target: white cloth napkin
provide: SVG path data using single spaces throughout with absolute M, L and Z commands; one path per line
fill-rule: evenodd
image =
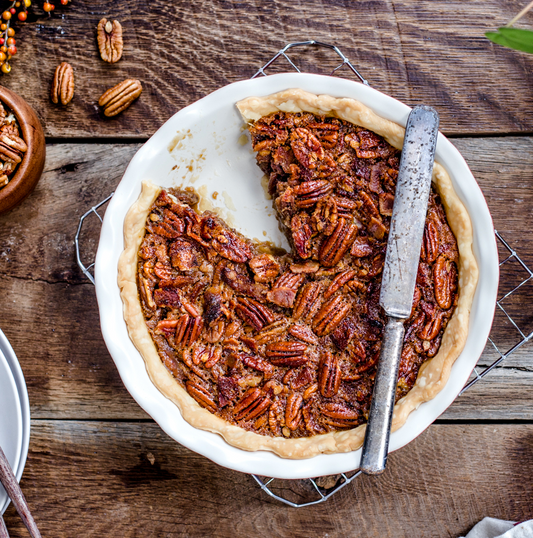
M 472 528 L 470 532 L 466 536 L 460 538 L 533 538 L 533 520 L 526 521 L 519 524 L 518 525 L 513 522 L 486 517 Z

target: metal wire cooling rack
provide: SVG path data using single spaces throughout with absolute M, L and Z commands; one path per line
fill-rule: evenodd
M 527 333 L 508 311 L 507 301 L 529 282 L 533 283 L 533 272 L 499 233 L 495 231 L 500 249 L 500 273 L 503 267 L 510 265 L 514 265 L 514 272 L 519 271 L 525 276 L 519 276 L 520 282 L 507 292 L 496 302 L 497 310 L 517 333 L 517 341 L 508 349 L 502 351 L 495 341 L 493 327 L 484 354 L 492 346 L 492 353 L 496 353 L 496 359 L 487 366 L 480 366 L 481 358 L 473 372 L 473 377 L 460 392 L 461 394 L 478 382 L 526 343 L 533 339 L 533 331 Z M 316 498 L 305 502 L 298 502 L 290 500 L 281 494 L 277 494 L 272 490 L 277 481 L 283 483 L 289 481 L 253 475 L 252 476 L 263 491 L 271 497 L 292 507 L 304 507 L 324 502 L 359 476 L 362 472 L 357 469 L 352 472 L 326 477 L 296 481 L 291 482 L 305 483 L 303 488 L 315 494 Z M 362 84 L 369 85 L 365 78 L 361 75 L 339 48 L 333 45 L 312 40 L 287 44 L 250 78 L 267 75 L 266 70 L 273 68 L 274 64 L 284 60 L 294 70 L 301 72 L 294 59 L 289 56 L 289 52 L 304 48 L 318 48 L 330 50 L 341 59 L 341 63 L 337 65 L 330 71 L 329 75 L 336 75 L 342 70 L 352 76 L 356 76 Z M 90 216 L 96 216 L 102 223 L 102 217 L 98 212 L 112 197 L 113 193 L 105 199 L 87 211 L 80 219 L 75 239 L 76 256 L 78 265 L 86 277 L 94 284 L 94 277 L 91 271 L 94 265 L 94 261 L 86 266 L 82 259 L 80 241 L 84 223 Z M 289 492 L 295 494 L 290 487 Z

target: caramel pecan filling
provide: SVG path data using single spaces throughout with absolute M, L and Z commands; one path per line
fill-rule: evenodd
M 399 152 L 374 133 L 337 119 L 306 114 L 279 113 L 260 119 L 250 129 L 259 166 L 269 176 L 269 188 L 280 221 L 292 245 L 293 252 L 279 257 L 266 252 L 210 213 L 197 214 L 192 207 L 195 198 L 185 191 L 163 191 L 154 203 L 146 224 L 146 234 L 139 250 L 138 287 L 146 322 L 163 362 L 176 379 L 200 405 L 229 422 L 264 435 L 296 438 L 352 428 L 366 421 L 382 336 L 384 316 L 379 304 L 380 284 L 399 163 Z M 431 193 L 412 313 L 407 323 L 396 398 L 405 395 L 414 384 L 421 364 L 436 354 L 457 300 L 457 246 L 438 195 Z

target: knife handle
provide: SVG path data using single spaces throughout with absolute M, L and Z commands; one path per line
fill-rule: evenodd
M 363 446 L 360 469 L 367 474 L 381 474 L 385 469 L 388 451 L 391 424 L 395 400 L 399 365 L 403 345 L 404 331 L 404 319 L 389 317 L 385 327 L 376 377 L 373 392 L 369 417 Z

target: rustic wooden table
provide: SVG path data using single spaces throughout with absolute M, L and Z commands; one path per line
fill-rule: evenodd
M 502 25 L 523 7 L 523 1 L 375 0 L 365 2 L 256 0 L 113 2 L 109 0 L 75 0 L 66 8 L 58 3 L 52 18 L 43 14 L 41 1 L 17 34 L 18 53 L 11 74 L 0 82 L 24 97 L 37 111 L 48 139 L 45 172 L 35 192 L 20 207 L 0 216 L 0 325 L 16 351 L 28 384 L 32 418 L 29 456 L 21 484 L 44 537 L 105 536 L 292 536 L 460 536 L 485 516 L 514 520 L 533 519 L 533 349 L 525 347 L 462 396 L 423 435 L 390 457 L 387 472 L 378 478 L 360 477 L 324 504 L 297 510 L 270 500 L 247 475 L 225 469 L 173 442 L 135 403 L 125 389 L 101 337 L 94 289 L 76 266 L 73 239 L 80 215 L 114 189 L 133 155 L 148 137 L 176 111 L 223 85 L 249 77 L 285 43 L 311 39 L 337 44 L 376 88 L 408 104 L 426 103 L 438 108 L 442 130 L 462 152 L 484 192 L 497 228 L 528 264 L 533 265 L 533 56 L 492 45 L 483 34 Z M 139 78 L 145 88 L 140 99 L 120 117 L 104 120 L 95 103 L 105 89 L 126 78 Z M 96 23 L 104 16 L 122 21 L 125 38 L 124 58 L 112 66 L 100 61 L 94 40 Z M 54 69 L 62 60 L 73 64 L 76 80 L 76 97 L 66 108 L 51 105 L 48 95 Z M 526 285 L 508 304 L 524 331 L 533 326 L 533 287 Z M 308 51 L 299 58 L 305 70 L 314 71 L 329 61 L 323 51 Z M 509 346 L 518 337 L 499 316 L 495 322 L 497 341 Z M 28 536 L 12 506 L 4 515 L 12 537 Z M 501 289 L 508 290 L 523 277 L 513 264 L 502 273 Z M 90 225 L 85 238 L 88 252 L 97 248 L 97 227 Z M 302 484 L 287 482 L 285 492 L 306 493 Z M 485 353 L 480 364 L 488 364 L 493 357 Z M 533 15 L 526 16 L 524 24 L 533 23 Z

